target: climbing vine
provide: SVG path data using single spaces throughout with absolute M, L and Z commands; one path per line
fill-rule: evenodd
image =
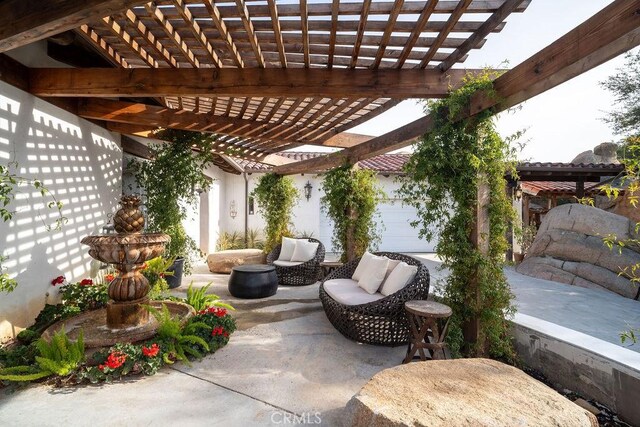
M 194 240 L 187 234 L 183 224 L 188 215 L 188 206 L 195 206 L 198 200 L 198 189 L 206 191 L 211 185 L 211 181 L 202 173 L 213 161 L 216 156 L 212 153 L 216 136 L 212 134 L 167 129 L 156 132 L 155 136 L 168 142 L 161 145 L 151 145 L 152 161 L 132 161 L 129 165 L 133 172 L 137 182 L 145 189 L 147 216 L 147 230 L 163 232 L 172 237 L 163 255 L 168 258 L 185 257 L 184 273 L 189 274 L 193 260 L 201 254 Z
M 485 111 L 466 119 L 458 120 L 467 109 L 474 94 L 481 91 L 495 98 L 492 82 L 496 75 L 487 71 L 479 75 L 466 77 L 463 86 L 451 92 L 448 98 L 427 103 L 425 108 L 434 118 L 434 129 L 423 136 L 405 167 L 406 175 L 399 191 L 407 203 L 417 208 L 418 219 L 411 225 L 419 227 L 420 236 L 430 239 L 438 232 L 439 236 L 436 250 L 449 274 L 440 284 L 444 302 L 453 309 L 448 339 L 452 353 L 473 356 L 487 354 L 496 357 L 509 359 L 513 353 L 508 332 L 508 317 L 513 314 L 512 295 L 503 271 L 508 244 L 505 235 L 510 223 L 515 219 L 515 212 L 505 190 L 505 171 L 510 171 L 515 176 L 515 151 L 510 148 L 511 139 L 503 140 L 496 130 L 492 111 Z M 489 226 L 488 250 L 483 252 L 474 245 L 470 237 L 474 226 L 479 185 L 485 185 L 489 194 L 488 212 Z M 479 319 L 479 340 L 475 343 L 464 342 L 463 328 L 474 319 Z
M 295 186 L 292 178 L 271 173 L 263 175 L 259 180 L 258 184 L 254 189 L 250 195 L 258 201 L 258 210 L 261 212 L 266 223 L 264 249 L 264 253 L 269 253 L 273 248 L 281 242 L 283 236 L 291 236 L 291 228 L 292 208 L 297 202 L 299 196 L 299 192 Z
M 334 231 L 332 242 L 334 249 L 341 253 L 341 261 L 348 261 L 361 256 L 368 249 L 377 247 L 380 240 L 376 218 L 378 200 L 386 197 L 377 179 L 374 171 L 355 168 L 351 165 L 345 164 L 326 173 L 322 184 L 324 195 L 321 200 L 322 207 L 334 224 Z

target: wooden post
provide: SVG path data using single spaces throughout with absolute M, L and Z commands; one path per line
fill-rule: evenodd
M 529 195 L 525 194 L 523 194 L 522 205 L 522 221 L 523 225 L 527 226 L 530 225 L 530 220 L 529 205 L 530 199 Z
M 580 199 L 584 198 L 585 195 L 584 190 L 584 180 L 581 179 L 576 182 L 576 196 L 579 200 Z
M 489 212 L 490 190 L 484 176 L 480 175 L 479 180 L 473 227 L 470 234 L 470 239 L 473 245 L 484 255 L 489 255 L 489 235 L 490 231 Z M 480 334 L 480 320 L 477 316 L 464 323 L 463 327 L 463 334 L 466 345 L 470 351 L 479 340 Z M 480 294 L 478 286 L 478 278 L 477 273 L 474 277 L 470 278 L 469 287 L 467 294 L 467 305 L 474 307 L 478 305 L 480 298 Z

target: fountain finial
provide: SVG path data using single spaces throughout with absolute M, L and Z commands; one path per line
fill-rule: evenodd
M 121 208 L 116 213 L 113 218 L 114 228 L 118 233 L 139 233 L 144 229 L 145 219 L 139 207 L 141 202 L 139 197 L 135 195 L 123 195 L 120 202 Z

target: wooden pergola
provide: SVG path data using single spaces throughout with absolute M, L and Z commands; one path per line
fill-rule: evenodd
M 214 153 L 274 164 L 276 174 L 293 174 L 332 168 L 346 161 L 353 163 L 409 145 L 432 128 L 433 120 L 429 115 L 373 139 L 346 131 L 385 112 L 406 98 L 442 98 L 470 71 L 461 67 L 470 51 L 482 47 L 488 35 L 502 30 L 510 14 L 524 12 L 531 0 L 457 0 L 375 1 L 305 0 L 216 3 L 211 0 L 5 0 L 0 3 L 0 53 L 0 79 L 124 135 L 145 135 L 159 127 L 208 132 L 219 135 Z M 640 0 L 615 0 L 597 14 L 495 80 L 494 86 L 501 103 L 480 93 L 473 99 L 464 115 L 468 117 L 490 108 L 499 113 L 585 72 L 640 44 Z M 29 68 L 10 58 L 11 50 L 46 38 L 49 55 L 73 68 Z M 293 163 L 274 153 L 305 144 L 344 148 L 337 153 Z M 470 238 L 481 251 L 486 249 L 488 192 L 478 189 L 476 227 Z M 464 330 L 469 341 L 478 336 L 478 322 Z
M 102 122 L 108 129 L 127 135 L 145 135 L 159 127 L 208 132 L 219 135 L 215 152 L 277 165 L 276 173 L 289 174 L 332 167 L 347 159 L 354 162 L 410 144 L 432 126 L 429 116 L 376 138 L 348 133 L 349 129 L 381 114 L 407 98 L 441 98 L 470 71 L 460 67 L 471 51 L 482 47 L 488 34 L 501 31 L 511 13 L 524 12 L 531 0 L 379 1 L 302 0 L 280 4 L 273 0 L 257 3 L 235 0 L 235 4 L 198 0 L 117 1 L 113 0 L 6 0 L 0 3 L 0 51 L 5 52 L 47 38 L 49 55 L 73 68 L 27 68 L 3 55 L 0 59 L 0 78 L 91 120 Z M 496 89 L 505 101 L 499 106 L 479 95 L 468 114 L 492 107 L 498 111 L 519 103 L 561 83 L 637 45 L 640 0 L 617 0 L 586 22 L 496 80 Z M 306 144 L 345 148 L 339 153 L 303 162 L 287 163 L 273 153 Z

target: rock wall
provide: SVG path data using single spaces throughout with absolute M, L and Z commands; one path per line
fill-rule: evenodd
M 543 279 L 589 288 L 610 291 L 629 298 L 637 299 L 639 285 L 618 273 L 640 262 L 640 248 L 630 245 L 620 248 L 609 249 L 604 243 L 603 238 L 609 235 L 616 235 L 620 241 L 638 237 L 634 230 L 636 224 L 627 218 L 597 208 L 576 204 L 560 205 L 548 212 L 525 259 L 516 269 L 519 273 Z

